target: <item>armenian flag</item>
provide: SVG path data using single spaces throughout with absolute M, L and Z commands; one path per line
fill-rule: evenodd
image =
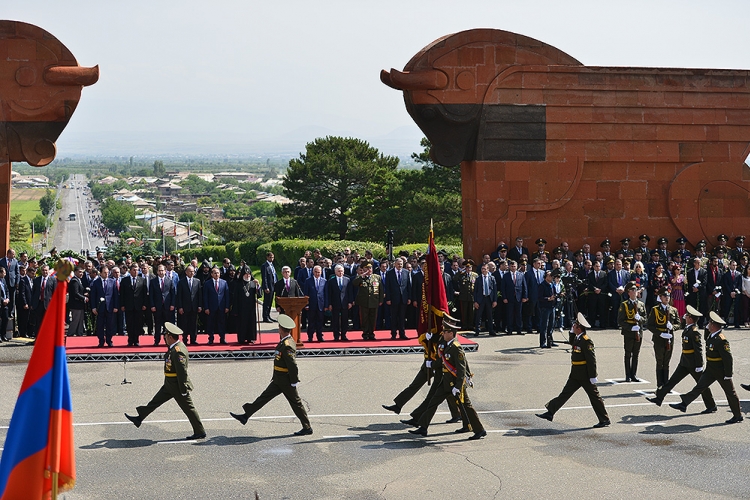
M 56 267 L 58 282 L 38 334 L 11 420 L 0 461 L 0 500 L 56 498 L 57 492 L 71 489 L 75 482 L 75 467 L 72 408 L 64 339 L 67 281 L 72 269 L 71 262 L 60 260 Z

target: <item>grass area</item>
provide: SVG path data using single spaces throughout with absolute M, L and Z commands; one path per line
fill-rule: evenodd
M 39 199 L 43 197 L 46 191 L 45 189 L 11 189 L 11 215 L 20 213 L 22 222 L 27 222 L 34 218 L 37 214 L 42 214 L 39 205 Z

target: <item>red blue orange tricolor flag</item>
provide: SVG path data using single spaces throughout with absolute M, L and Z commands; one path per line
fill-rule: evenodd
M 424 272 L 424 279 L 422 291 L 422 305 L 420 309 L 420 315 L 417 330 L 419 334 L 427 332 L 428 330 L 434 333 L 440 331 L 442 322 L 443 315 L 449 313 L 448 305 L 443 277 L 443 270 L 439 262 L 435 245 L 433 228 L 431 223 L 430 228 L 428 249 L 426 257 L 426 269 Z
M 0 500 L 31 499 L 45 499 L 72 488 L 75 482 L 75 467 L 73 429 L 73 418 L 64 339 L 67 281 L 72 265 L 68 262 L 57 266 L 58 282 L 40 328 L 10 423 L 0 463 Z

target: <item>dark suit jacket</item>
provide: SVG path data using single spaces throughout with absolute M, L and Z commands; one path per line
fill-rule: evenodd
M 522 254 L 529 256 L 529 252 L 528 248 L 524 247 L 523 246 L 520 252 L 515 245 L 511 247 L 510 246 L 507 256 L 508 259 L 518 262 Z
M 327 303 L 335 309 L 347 309 L 350 303 L 354 302 L 354 298 L 352 295 L 352 289 L 350 285 L 350 278 L 343 276 L 342 278 L 342 287 L 339 289 L 338 281 L 338 277 L 334 276 L 328 280 L 327 291 Z
M 712 294 L 717 286 L 721 286 L 722 275 L 722 271 L 718 266 L 716 269 L 716 277 L 714 280 L 714 276 L 709 266 L 706 270 L 706 294 Z
M 596 277 L 596 271 L 592 271 L 588 277 L 588 290 L 594 294 L 594 288 L 598 288 L 601 290 L 600 294 L 606 295 L 608 289 L 609 283 L 606 271 L 599 271 L 599 278 Z
M 202 284 L 200 280 L 195 277 L 192 278 L 192 290 L 188 282 L 189 278 L 185 277 L 178 282 L 176 293 L 176 309 L 183 309 L 185 313 L 197 312 L 198 308 L 203 308 L 203 299 Z
M 721 278 L 722 294 L 727 295 L 733 291 L 737 290 L 741 291 L 742 287 L 742 277 L 740 271 L 734 271 L 736 277 L 732 278 L 732 271 L 727 270 Z
M 300 297 L 304 295 L 300 286 L 297 281 L 293 278 L 289 278 L 289 291 L 286 290 L 286 285 L 283 277 L 274 284 L 274 292 L 276 296 L 287 297 Z
M 9 287 L 15 288 L 18 282 L 19 276 L 19 264 L 17 259 L 8 260 L 7 257 L 2 257 L 0 260 L 0 267 L 1 267 L 6 269 L 6 275 L 5 280 Z
M 627 284 L 629 277 L 629 273 L 623 269 L 619 271 L 614 270 L 607 273 L 608 291 L 609 293 L 616 294 L 616 290 L 621 285 L 618 285 L 618 273 L 620 274 L 623 288 Z
M 316 289 L 316 281 L 314 277 L 305 281 L 303 288 L 303 294 L 309 298 L 309 302 L 308 304 L 310 309 L 317 309 L 321 311 L 325 309 L 327 306 L 326 288 L 327 284 L 326 280 L 321 275 L 319 283 Z
M 407 270 L 402 268 L 400 272 L 401 278 L 401 282 L 399 283 L 396 268 L 390 270 L 386 273 L 385 290 L 385 301 L 399 302 L 406 304 L 408 300 L 411 300 L 411 287 L 410 272 Z
M 226 281 L 219 279 L 219 289 L 217 293 L 213 279 L 208 279 L 203 284 L 203 308 L 209 310 L 211 314 L 218 312 L 222 313 L 230 307 L 230 292 Z
M 525 272 L 527 282 L 528 292 L 528 297 L 529 301 L 533 303 L 537 302 L 538 292 L 538 288 L 540 283 L 537 279 L 537 271 L 533 266 Z M 540 269 L 538 271 L 541 277 L 542 282 L 544 281 L 543 276 L 544 270 Z
M 266 290 L 274 290 L 274 285 L 276 281 L 276 275 L 275 270 L 272 264 L 266 261 L 260 266 L 261 272 L 261 284 L 264 294 Z
M 84 293 L 85 291 L 81 280 L 75 276 L 73 276 L 70 281 L 68 287 L 68 301 L 67 308 L 70 310 L 83 310 L 85 307 L 85 297 Z
M 295 270 L 294 279 L 299 283 L 303 283 L 309 278 L 313 276 L 312 272 L 312 268 L 299 268 L 299 271 Z
M 519 302 L 524 298 L 528 298 L 528 292 L 526 280 L 524 274 L 517 271 L 517 276 L 515 286 L 513 280 L 512 272 L 507 272 L 503 278 L 503 282 L 501 285 L 503 299 L 508 299 L 510 304 L 512 301 Z
M 145 279 L 141 276 L 136 276 L 134 284 L 132 280 L 132 277 L 129 275 L 121 279 L 120 284 L 120 304 L 127 312 L 141 311 L 143 306 L 146 305 L 147 296 L 145 289 Z
M 545 309 L 553 308 L 555 305 L 555 301 L 548 300 L 548 298 L 554 295 L 554 290 L 553 283 L 547 283 L 545 279 L 539 286 L 538 295 L 538 299 L 539 307 Z
M 30 278 L 26 275 L 23 279 L 19 279 L 19 282 L 16 291 L 16 305 L 17 309 L 23 309 L 24 306 L 27 305 L 31 306 L 32 289 L 33 285 Z
M 45 310 L 48 308 L 52 296 L 56 287 L 57 279 L 53 276 L 47 276 L 44 294 L 44 299 L 42 304 Z M 34 279 L 31 297 L 31 305 L 32 309 L 36 309 L 39 307 L 40 303 L 42 276 L 39 276 Z
M 415 273 L 412 272 L 410 277 L 411 287 L 411 297 L 412 301 L 417 303 L 421 302 L 422 296 L 422 288 L 424 281 L 424 273 L 420 270 L 419 272 Z
M 167 277 L 164 278 L 164 289 L 162 290 L 159 276 L 155 276 L 151 281 L 150 290 L 150 306 L 156 308 L 158 312 L 163 309 L 166 310 L 175 305 L 175 286 L 173 281 Z
M 497 283 L 495 278 L 492 274 L 488 274 L 486 278 L 480 273 L 478 277 L 475 282 L 474 289 L 474 301 L 478 303 L 482 302 L 484 294 L 485 279 L 489 280 L 489 295 L 491 302 L 497 302 Z

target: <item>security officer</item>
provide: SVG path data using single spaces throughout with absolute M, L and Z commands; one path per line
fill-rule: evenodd
M 275 349 L 274 367 L 271 382 L 261 395 L 252 403 L 247 403 L 242 406 L 244 412 L 240 414 L 229 413 L 244 426 L 250 417 L 278 395 L 283 394 L 286 398 L 295 414 L 302 423 L 303 428 L 293 434 L 297 436 L 309 435 L 313 434 L 309 419 L 298 393 L 297 387 L 300 381 L 298 375 L 298 369 L 296 361 L 296 344 L 290 333 L 296 327 L 293 319 L 283 313 L 277 317 L 280 340 Z
M 551 400 L 545 405 L 548 411 L 535 415 L 551 422 L 555 414 L 573 395 L 581 386 L 588 395 L 591 404 L 599 420 L 593 427 L 598 428 L 609 426 L 611 422 L 606 411 L 603 401 L 596 386 L 597 380 L 597 369 L 594 344 L 585 332 L 590 325 L 583 314 L 579 312 L 571 330 L 569 338 L 571 347 L 571 370 L 568 380 L 559 396 Z
M 542 255 L 545 255 L 547 258 L 545 262 L 551 261 L 549 252 L 545 250 L 547 242 L 544 238 L 538 238 L 535 243 L 537 244 L 538 248 L 537 252 L 534 252 L 531 256 L 532 261 L 537 258 L 542 258 Z
M 654 396 L 646 399 L 660 407 L 664 398 L 679 382 L 689 375 L 698 383 L 703 371 L 702 335 L 697 323 L 699 318 L 704 316 L 696 309 L 688 304 L 685 319 L 686 325 L 682 335 L 682 352 L 679 364 L 672 376 L 664 385 L 657 388 Z M 717 407 L 712 395 L 710 388 L 706 388 L 701 395 L 706 406 L 702 414 L 716 413 Z
M 365 340 L 375 340 L 375 335 L 374 333 L 378 307 L 383 303 L 384 297 L 384 288 L 380 275 L 373 272 L 372 264 L 369 261 L 357 268 L 358 276 L 351 282 L 353 287 L 357 287 L 357 294 L 355 298 L 355 304 L 359 307 L 362 332 L 362 338 Z
M 624 257 L 633 257 L 633 250 L 629 248 L 630 240 L 631 242 L 630 238 L 625 238 L 621 239 L 620 242 L 622 246 L 620 250 Z
M 661 237 L 657 240 L 659 260 L 666 268 L 666 264 L 670 261 L 670 253 L 667 248 L 668 244 L 668 239 L 665 237 Z
M 184 332 L 173 323 L 165 322 L 164 326 L 166 331 L 165 339 L 170 348 L 165 355 L 164 374 L 165 378 L 163 386 L 146 406 L 140 406 L 136 408 L 137 416 L 125 415 L 136 427 L 140 427 L 141 423 L 146 417 L 163 404 L 173 398 L 185 414 L 193 427 L 193 434 L 185 439 L 190 440 L 203 439 L 207 436 L 205 430 L 193 403 L 189 392 L 194 389 L 187 372 L 188 366 L 188 351 L 186 347 L 179 339 Z
M 647 234 L 643 234 L 639 236 L 640 247 L 639 248 L 641 251 L 642 255 L 646 256 L 650 254 L 650 251 L 648 247 L 648 243 L 650 242 L 650 238 Z
M 609 239 L 607 238 L 601 242 L 600 246 L 604 260 L 606 261 L 606 259 L 612 255 L 611 250 L 611 243 Z
M 661 387 L 669 380 L 669 364 L 674 348 L 674 331 L 676 327 L 680 325 L 680 319 L 676 308 L 669 305 L 670 297 L 670 292 L 665 286 L 657 291 L 659 303 L 653 307 L 649 313 L 646 326 L 652 333 L 652 338 L 656 362 L 656 371 L 657 387 Z
M 696 386 L 688 393 L 681 395 L 681 402 L 669 404 L 673 408 L 686 413 L 687 406 L 709 387 L 714 381 L 718 381 L 724 391 L 733 414 L 732 418 L 726 421 L 727 425 L 743 421 L 740 407 L 740 403 L 735 391 L 732 381 L 733 361 L 729 343 L 722 331 L 726 323 L 716 312 L 711 311 L 709 315 L 708 331 L 709 335 L 706 341 L 706 368 Z
M 475 264 L 472 259 L 467 259 L 464 264 L 465 269 L 454 277 L 454 286 L 459 291 L 458 300 L 460 305 L 461 319 L 461 324 L 463 329 L 468 330 L 474 328 L 474 284 L 478 277 L 477 273 L 473 272 L 473 268 Z
M 461 411 L 464 427 L 456 431 L 457 433 L 468 432 L 473 432 L 468 440 L 476 440 L 486 436 L 487 434 L 477 415 L 470 401 L 467 391 L 468 386 L 472 385 L 470 380 L 472 375 L 470 371 L 462 348 L 455 338 L 458 328 L 453 325 L 444 322 L 443 335 L 444 342 L 439 349 L 442 365 L 442 384 L 437 388 L 428 405 L 418 422 L 419 428 L 409 430 L 410 433 L 426 437 L 428 427 L 439 405 L 447 398 L 453 397 Z
M 678 252 L 680 255 L 683 263 L 688 261 L 691 257 L 690 251 L 686 249 L 687 239 L 684 237 L 679 237 L 676 241 L 678 245 L 678 249 L 674 252 Z
M 741 235 L 736 237 L 735 238 L 735 248 L 731 250 L 731 259 L 732 259 L 738 262 L 740 261 L 742 256 L 746 251 L 745 247 L 744 249 L 745 236 Z
M 621 333 L 624 338 L 624 346 L 625 382 L 639 382 L 636 376 L 639 355 L 643 337 L 643 328 L 647 319 L 645 305 L 637 299 L 637 287 L 635 282 L 630 282 L 625 285 L 625 290 L 628 295 L 628 300 L 624 300 L 620 305 L 618 312 L 618 324 L 621 329 Z

